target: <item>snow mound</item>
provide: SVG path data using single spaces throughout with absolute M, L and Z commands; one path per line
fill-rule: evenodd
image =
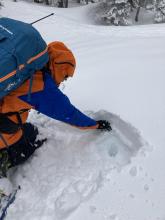
M 35 112 L 32 113 L 29 120 L 36 125 L 37 125 L 40 131 L 40 137 L 38 138 L 48 137 L 48 141 L 41 148 L 37 150 L 32 158 L 25 164 L 17 169 L 11 178 L 14 183 L 21 185 L 21 189 L 14 204 L 11 207 L 6 218 L 11 220 L 13 215 L 18 220 L 35 220 L 39 219 L 42 220 L 57 220 L 64 219 L 70 215 L 75 210 L 79 207 L 81 203 L 91 198 L 99 189 L 109 177 L 110 173 L 116 168 L 119 172 L 126 164 L 130 163 L 132 157 L 135 156 L 139 149 L 143 147 L 146 143 L 141 137 L 136 129 L 116 115 L 104 111 L 100 111 L 95 113 L 91 112 L 87 114 L 96 119 L 105 119 L 111 122 L 113 130 L 112 132 L 89 131 L 82 131 L 78 129 L 50 119 L 42 115 Z

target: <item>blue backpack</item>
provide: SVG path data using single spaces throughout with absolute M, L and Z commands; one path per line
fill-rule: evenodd
M 47 46 L 45 42 L 42 38 L 38 31 L 31 25 L 23 22 L 7 18 L 0 18 L 0 100 L 9 93 L 17 88 L 26 80 L 32 77 L 36 70 L 42 69 L 49 59 L 47 50 Z M 30 92 L 30 87 L 29 90 Z

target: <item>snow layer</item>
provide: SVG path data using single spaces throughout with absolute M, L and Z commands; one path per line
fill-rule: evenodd
M 75 76 L 62 87 L 63 91 L 69 96 L 72 102 L 83 111 L 88 110 L 87 114 L 96 119 L 105 119 L 111 121 L 113 129 L 113 133 L 105 133 L 97 131 L 81 131 L 59 122 L 55 121 L 35 112 L 31 113 L 29 120 L 38 126 L 42 137 L 48 137 L 47 143 L 26 163 L 10 172 L 10 178 L 14 186 L 21 185 L 21 189 L 18 193 L 15 202 L 8 211 L 7 220 L 59 220 L 63 219 L 74 220 L 104 220 L 165 220 L 164 206 L 165 200 L 165 188 L 164 183 L 165 173 L 164 169 L 165 161 L 165 152 L 164 148 L 165 140 L 164 130 L 165 126 L 165 111 L 164 102 L 165 98 L 164 77 L 165 70 L 164 63 L 165 50 L 164 45 L 165 29 L 163 24 L 132 27 L 112 27 L 92 25 L 92 21 L 86 17 L 93 6 L 78 8 L 62 9 L 40 6 L 23 2 L 14 2 L 6 0 L 5 7 L 0 11 L 2 15 L 28 22 L 35 20 L 50 13 L 55 12 L 54 16 L 35 25 L 47 42 L 55 40 L 64 41 L 73 51 L 77 59 L 77 70 Z
M 39 150 L 35 154 L 32 159 L 23 166 L 18 168 L 14 175 L 12 173 L 12 182 L 21 184 L 21 191 L 9 213 L 8 214 L 8 219 L 10 219 L 14 216 L 17 216 L 16 219 L 30 219 L 62 219 L 68 217 L 73 211 L 79 207 L 81 203 L 89 199 L 102 187 L 104 182 L 110 178 L 110 174 L 115 168 L 119 173 L 123 166 L 127 165 L 140 148 L 144 146 L 144 142 L 139 135 L 137 131 L 133 127 L 116 116 L 106 112 L 102 111 L 90 115 L 95 118 L 105 118 L 112 122 L 113 132 L 87 131 L 80 131 L 67 125 L 54 121 L 36 113 L 31 114 L 30 121 L 39 127 L 41 133 L 41 137 L 48 137 L 47 143 Z

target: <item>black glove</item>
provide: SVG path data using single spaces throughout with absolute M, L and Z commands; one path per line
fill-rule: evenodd
M 99 129 L 105 131 L 111 131 L 112 130 L 111 126 L 109 122 L 105 120 L 101 120 L 97 121 L 98 124 L 99 125 L 97 129 Z

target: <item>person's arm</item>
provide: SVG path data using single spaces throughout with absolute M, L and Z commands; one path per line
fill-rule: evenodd
M 97 129 L 99 125 L 96 121 L 87 116 L 80 111 L 71 104 L 67 96 L 64 95 L 58 88 L 49 74 L 45 73 L 44 80 L 44 90 L 39 92 L 33 93 L 31 95 L 31 99 L 29 103 L 27 100 L 27 94 L 26 96 L 22 96 L 19 98 L 27 102 L 32 105 L 35 109 L 44 114 L 52 118 L 69 124 L 80 128 L 87 129 Z

